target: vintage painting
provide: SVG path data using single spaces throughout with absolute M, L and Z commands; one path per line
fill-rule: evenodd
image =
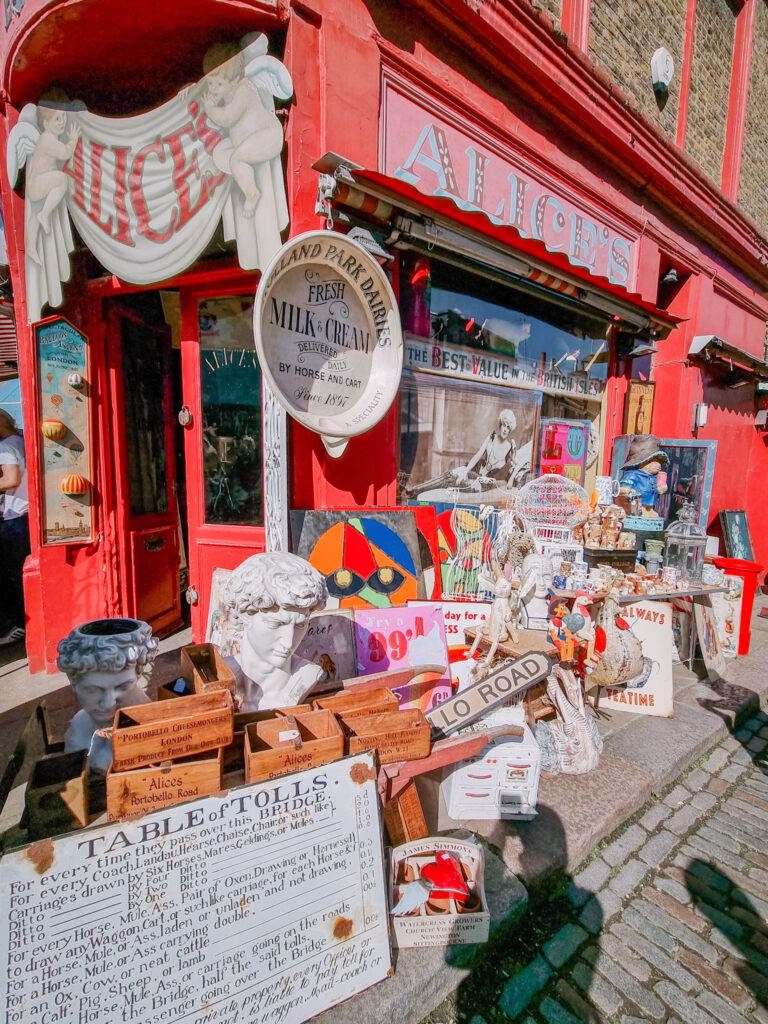
M 423 574 L 416 518 L 412 510 L 385 511 L 326 511 L 291 511 L 291 528 L 294 552 L 309 561 L 325 578 L 329 594 L 328 608 L 383 608 L 404 606 L 409 600 L 425 599 L 427 595 Z
M 466 384 L 416 372 L 405 372 L 400 392 L 401 404 L 400 467 L 398 479 L 398 500 L 403 504 L 415 501 L 430 503 L 504 503 L 531 477 L 538 454 L 539 421 L 542 397 L 540 392 L 490 385 Z
M 443 598 L 450 600 L 466 600 L 489 599 L 493 596 L 484 586 L 481 576 L 483 568 L 490 566 L 492 552 L 493 534 L 488 528 L 496 523 L 495 517 L 483 517 L 480 507 L 462 506 L 440 512 L 437 517 L 437 527 L 442 593 Z
M 541 474 L 547 473 L 561 475 L 583 486 L 585 479 L 591 421 L 586 419 L 578 420 L 543 418 L 541 422 L 541 441 L 539 451 L 539 470 Z
M 722 677 L 726 670 L 726 661 L 718 637 L 718 627 L 710 595 L 694 596 L 694 614 L 700 650 L 707 670 L 708 678 L 713 681 Z
M 36 344 L 39 429 L 42 435 L 41 468 L 42 539 L 44 544 L 67 544 L 88 542 L 93 539 L 92 505 L 91 394 L 89 347 L 87 337 L 62 317 L 56 317 L 34 325 L 33 330 Z
M 623 433 L 628 434 L 637 434 L 650 433 L 654 400 L 655 383 L 647 381 L 641 381 L 631 380 L 625 398 Z
M 667 478 L 667 492 L 659 497 L 655 506 L 660 518 L 667 524 L 677 520 L 684 503 L 693 503 L 697 513 L 697 522 L 706 529 L 709 519 L 709 512 L 718 441 L 707 441 L 659 438 L 660 447 L 668 456 L 669 464 L 666 468 Z M 612 460 L 612 476 L 620 480 L 627 451 L 634 435 L 626 434 L 615 437 Z
M 741 576 L 725 575 L 725 584 L 728 588 L 726 592 L 714 593 L 709 595 L 712 604 L 720 647 L 725 658 L 733 658 L 737 656 L 738 652 L 744 581 Z
M 610 707 L 619 710 L 660 717 L 673 717 L 673 608 L 670 603 L 659 601 L 643 601 L 626 605 L 622 609 L 622 615 L 627 621 L 633 633 L 641 643 L 644 659 L 650 663 L 650 674 L 638 687 L 621 686 L 604 688 L 600 697 L 600 706 Z
M 726 556 L 730 558 L 754 561 L 754 554 L 746 510 L 720 510 L 719 517 L 725 546 Z

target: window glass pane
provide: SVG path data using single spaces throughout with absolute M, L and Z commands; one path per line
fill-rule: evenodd
M 253 341 L 252 324 L 253 299 L 249 296 L 230 296 L 200 301 L 198 309 L 203 427 L 203 467 L 205 483 L 206 522 L 263 526 L 261 373 Z
M 131 515 L 162 514 L 168 510 L 168 498 L 166 480 L 166 449 L 164 407 L 165 342 L 161 336 L 139 322 L 124 316 L 121 320 L 121 343 L 124 389 L 125 424 Z

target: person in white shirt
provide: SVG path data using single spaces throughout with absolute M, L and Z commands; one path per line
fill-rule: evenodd
M 5 579 L 5 598 L 0 606 L 0 646 L 20 641 L 25 635 L 25 618 L 22 573 L 25 559 L 30 553 L 26 457 L 23 438 L 17 429 L 13 418 L 5 409 L 0 409 L 0 495 L 2 499 L 2 520 L 0 524 L 0 569 Z

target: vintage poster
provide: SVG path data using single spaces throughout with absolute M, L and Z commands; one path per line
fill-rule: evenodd
M 145 1024 L 149 1022 L 298 1024 L 387 977 L 391 967 L 379 805 L 373 754 L 369 752 L 265 783 L 247 786 L 114 824 L 97 826 L 5 854 L 0 885 L 0 955 L 6 968 L 1 981 L 4 1018 L 16 1024 L 114 1022 Z
M 651 428 L 655 386 L 654 382 L 634 380 L 629 382 L 625 403 L 623 434 L 647 434 L 651 432 Z
M 541 424 L 541 442 L 539 452 L 539 472 L 561 475 L 583 486 L 586 472 L 591 421 L 543 418 Z
M 398 500 L 403 504 L 410 502 L 479 504 L 505 502 L 530 478 L 538 452 L 539 419 L 542 396 L 540 392 L 484 384 L 469 385 L 424 374 L 411 372 L 402 374 L 401 399 L 400 472 L 398 482 Z
M 744 580 L 741 576 L 725 575 L 725 584 L 728 589 L 726 593 L 714 593 L 709 595 L 711 601 L 715 619 L 718 639 L 724 658 L 733 658 L 737 656 L 738 650 Z
M 42 471 L 41 488 L 42 538 L 44 544 L 66 544 L 87 542 L 93 540 L 90 364 L 88 342 L 85 335 L 63 318 L 58 317 L 36 324 L 33 328 L 36 343 L 39 426 L 42 437 L 41 463 Z
M 645 666 L 640 678 L 622 686 L 605 688 L 600 694 L 600 705 L 625 711 L 661 717 L 673 717 L 673 680 L 672 673 L 673 651 L 673 609 L 671 603 L 653 600 L 627 604 L 622 609 L 622 615 L 628 622 L 633 633 L 641 642 Z
M 406 688 L 400 689 L 401 710 L 417 707 L 426 713 L 451 695 L 449 660 L 442 610 L 439 605 L 419 604 L 404 608 L 355 611 L 355 625 L 358 671 L 361 676 L 397 669 L 430 666 L 442 668 L 442 675 L 437 677 L 433 673 L 429 687 L 421 688 L 411 698 Z
M 713 609 L 711 595 L 702 595 L 693 598 L 694 612 L 699 645 L 707 671 L 709 679 L 713 681 L 722 677 L 726 670 L 726 661 L 718 637 L 717 618 Z

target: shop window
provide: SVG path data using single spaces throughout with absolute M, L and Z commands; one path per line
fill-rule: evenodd
M 202 454 L 205 486 L 205 522 L 256 526 L 263 525 L 262 430 L 262 380 L 253 340 L 252 321 L 253 298 L 245 296 L 229 296 L 201 301 L 198 308 L 203 434 Z
M 142 322 L 127 317 L 121 320 L 121 344 L 124 390 L 126 444 L 131 516 L 167 513 L 167 507 L 165 414 L 162 400 L 166 362 L 166 341 L 160 333 L 147 329 Z

